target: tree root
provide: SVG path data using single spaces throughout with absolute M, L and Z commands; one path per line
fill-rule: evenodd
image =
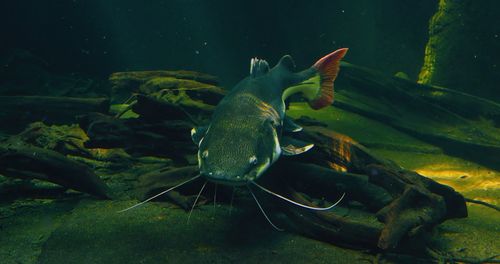
M 465 201 L 471 203 L 479 204 L 496 210 L 496 211 L 500 211 L 500 207 L 483 201 L 467 198 L 465 198 Z

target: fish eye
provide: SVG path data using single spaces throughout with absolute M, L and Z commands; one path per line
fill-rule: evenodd
M 202 152 L 202 158 L 207 158 L 209 153 L 208 150 L 206 150 Z
M 255 165 L 257 164 L 257 160 L 256 156 L 251 156 L 249 159 L 249 163 Z

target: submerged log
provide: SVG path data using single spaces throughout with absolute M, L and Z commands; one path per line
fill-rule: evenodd
M 382 231 L 383 226 L 371 215 L 351 208 L 348 216 L 341 216 L 334 212 L 313 212 L 289 207 L 285 212 L 292 222 L 293 230 L 296 232 L 321 241 L 356 249 L 364 249 L 368 248 L 373 249 L 377 248 L 377 242 Z M 289 188 L 289 197 L 298 202 L 310 206 L 317 206 L 311 200 L 301 193 Z
M 466 217 L 467 213 L 464 198 L 450 187 L 446 193 L 440 192 L 433 192 L 426 188 L 422 188 L 421 184 L 429 179 L 419 175 L 411 181 L 401 182 L 409 179 L 397 172 L 391 171 L 382 166 L 368 166 L 372 174 L 368 175 L 362 175 L 338 172 L 331 169 L 305 163 L 288 162 L 280 166 L 278 175 L 287 175 L 279 179 L 294 187 L 288 192 L 290 197 L 295 197 L 307 204 L 312 204 L 310 199 L 305 197 L 299 193 L 307 193 L 333 201 L 337 200 L 342 192 L 346 193 L 346 202 L 340 205 L 345 208 L 350 201 L 356 201 L 365 207 L 363 217 L 337 217 L 335 208 L 332 212 L 309 212 L 292 207 L 287 208 L 296 218 L 298 213 L 309 216 L 314 219 L 320 217 L 325 230 L 313 232 L 310 236 L 315 235 L 321 236 L 324 241 L 325 232 L 330 232 L 339 226 L 361 226 L 366 229 L 373 228 L 373 221 L 371 217 L 375 216 L 385 225 L 379 229 L 379 237 L 365 236 L 361 238 L 357 236 L 340 236 L 334 232 L 328 240 L 329 242 L 355 245 L 367 243 L 382 249 L 392 249 L 405 238 L 414 237 L 424 230 L 428 230 L 445 220 L 460 217 Z M 302 223 L 296 232 L 312 231 L 318 228 L 317 223 L 298 218 Z M 453 197 L 453 199 L 448 199 L 444 197 Z M 367 237 L 374 238 L 367 241 Z M 356 210 L 354 207 L 349 210 Z
M 177 103 L 179 105 L 185 107 L 195 107 L 204 110 L 211 110 L 207 105 L 215 106 L 224 96 L 226 92 L 221 88 L 212 84 L 209 84 L 191 80 L 178 79 L 170 77 L 157 77 L 152 79 L 151 79 L 139 87 L 138 93 L 149 95 L 155 95 L 160 98 L 165 97 L 166 100 Z
M 88 138 L 84 131 L 79 128 L 78 125 L 63 125 L 57 126 L 55 125 L 49 126 L 41 122 L 36 122 L 29 125 L 25 130 L 18 134 L 11 136 L 4 141 L 5 144 L 15 145 L 24 144 L 28 144 L 37 147 L 55 151 L 64 155 L 70 155 L 91 158 L 93 155 L 90 150 L 84 147 L 84 143 Z
M 149 96 L 138 95 L 136 101 L 132 106 L 132 110 L 139 115 L 143 119 L 149 121 L 149 122 L 154 121 L 186 119 L 188 120 L 191 118 L 189 113 L 183 108 L 176 104 L 171 103 L 160 100 Z
M 4 144 L 0 146 L 0 174 L 8 177 L 12 177 L 30 179 L 37 179 L 54 183 L 75 190 L 84 192 L 106 199 L 110 198 L 109 190 L 105 183 L 90 169 L 85 165 L 67 158 L 63 155 L 53 151 L 24 144 Z
M 131 105 L 134 112 L 147 119 L 155 119 L 159 120 L 176 119 L 187 117 L 191 119 L 205 120 L 210 116 L 218 102 L 224 97 L 225 91 L 219 87 L 215 86 L 198 83 L 198 87 L 196 84 L 186 84 L 184 80 L 178 80 L 171 78 L 155 78 L 141 86 L 135 100 Z
M 196 146 L 191 142 L 190 132 L 193 126 L 190 122 L 182 120 L 167 120 L 155 122 L 146 122 L 142 119 L 119 119 L 98 113 L 94 113 L 80 117 L 79 122 L 81 128 L 85 131 L 89 138 L 83 145 L 88 148 L 123 148 L 126 152 L 136 155 L 151 155 L 170 158 L 177 162 L 186 163 L 188 156 L 193 156 L 196 152 Z
M 363 205 L 365 214 L 375 216 L 384 226 L 377 229 L 369 217 L 351 219 L 347 217 L 341 218 L 330 212 L 306 212 L 295 207 L 287 207 L 288 213 L 296 221 L 301 223 L 297 231 L 320 239 L 343 244 L 358 245 L 371 245 L 386 250 L 393 249 L 402 241 L 417 237 L 423 232 L 448 219 L 466 217 L 467 211 L 464 197 L 451 188 L 411 171 L 405 170 L 386 160 L 377 157 L 349 138 L 320 127 L 304 127 L 301 139 L 315 139 L 318 144 L 310 152 L 291 158 L 282 158 L 266 177 L 274 177 L 290 186 L 285 190 L 289 195 L 309 204 L 314 200 L 306 197 L 300 193 L 314 194 L 316 198 L 321 197 L 330 201 L 336 201 L 344 191 L 347 202 L 355 201 Z M 345 231 L 350 229 L 349 236 L 338 233 L 339 228 Z M 369 232 L 360 239 L 358 230 Z M 329 238 L 324 236 L 330 234 Z M 378 232 L 378 236 L 373 235 Z

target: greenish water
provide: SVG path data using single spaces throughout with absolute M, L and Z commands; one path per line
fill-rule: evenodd
M 496 22 L 500 6 L 496 1 L 423 1 L 397 0 L 273 1 L 185 0 L 163 1 L 23 1 L 0 3 L 0 23 L 4 26 L 0 51 L 0 263 L 386 263 L 498 263 L 500 226 L 500 94 L 497 88 L 500 74 L 500 28 Z M 248 76 L 250 58 L 264 58 L 272 68 L 284 54 L 292 55 L 296 71 L 307 69 L 322 56 L 342 47 L 349 48 L 335 83 L 335 103 L 320 110 L 312 110 L 300 94 L 293 95 L 287 102 L 286 114 L 306 129 L 292 134 L 278 124 L 277 143 L 289 134 L 310 135 L 316 125 L 339 135 L 317 138 L 313 150 L 291 157 L 281 155 L 278 161 L 309 163 L 371 184 L 380 191 L 374 201 L 405 184 L 426 193 L 430 187 L 416 184 L 401 174 L 403 184 L 383 188 L 373 182 L 366 155 L 382 162 L 393 174 L 412 171 L 455 190 L 467 199 L 467 217 L 444 219 L 420 229 L 409 227 L 395 249 L 381 249 L 364 228 L 354 229 L 338 224 L 342 221 L 380 228 L 388 224 L 381 215 L 385 208 L 374 209 L 356 198 L 358 189 L 349 189 L 340 205 L 325 215 L 282 205 L 277 197 L 255 190 L 257 205 L 247 189 L 209 183 L 205 188 L 203 177 L 181 186 L 154 201 L 125 212 L 119 212 L 199 174 L 198 164 L 204 155 L 191 140 L 191 128 L 206 125 L 221 99 L 239 81 Z M 273 169 L 286 163 L 275 163 L 261 178 L 263 185 L 294 200 L 302 197 L 316 207 L 332 205 L 347 187 L 328 178 L 311 190 L 300 178 L 296 183 Z M 223 146 L 236 146 L 264 133 L 258 129 L 243 139 L 221 134 Z M 437 209 L 422 206 L 429 200 L 410 201 L 412 215 Z M 359 143 L 361 148 L 338 146 L 324 138 Z M 389 195 L 391 204 L 397 202 L 407 189 Z M 232 126 L 239 128 L 254 123 L 245 120 Z M 460 209 L 446 206 L 437 215 Z M 291 216 L 296 212 L 307 221 L 301 222 Z M 330 156 L 313 154 L 319 148 Z M 256 106 L 269 111 L 267 102 Z M 485 202 L 489 208 L 473 200 Z

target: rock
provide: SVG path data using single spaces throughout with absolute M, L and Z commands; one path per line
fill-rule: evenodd
M 152 79 L 162 77 L 168 77 L 185 80 L 191 80 L 207 84 L 216 85 L 218 82 L 216 77 L 207 74 L 190 71 L 132 71 L 130 72 L 121 72 L 113 73 L 109 78 L 112 88 L 113 102 L 121 103 L 133 93 L 137 92 L 140 86 Z
M 49 126 L 41 122 L 36 122 L 31 124 L 22 132 L 7 139 L 6 143 L 8 144 L 17 145 L 26 143 L 38 147 L 58 152 L 65 155 L 73 155 L 87 157 L 91 157 L 92 155 L 90 150 L 84 148 L 83 144 L 88 138 L 84 131 L 77 125 L 65 125 L 57 126 L 55 125 Z
M 191 80 L 186 80 L 169 77 L 157 77 L 148 81 L 139 87 L 139 93 L 150 95 L 157 99 L 164 100 L 171 103 L 176 104 L 181 107 L 190 109 L 197 108 L 206 111 L 212 111 L 218 103 L 225 95 L 225 91 L 219 87 L 210 84 L 206 84 Z
M 500 29 L 498 21 L 498 13 L 500 9 L 500 3 L 496 1 L 450 0 L 440 0 L 438 5 L 438 9 L 429 22 L 429 38 L 425 51 L 424 63 L 420 72 L 419 83 L 441 86 L 499 101 L 498 85 L 500 81 L 500 75 L 498 61 L 500 61 L 498 40 Z

